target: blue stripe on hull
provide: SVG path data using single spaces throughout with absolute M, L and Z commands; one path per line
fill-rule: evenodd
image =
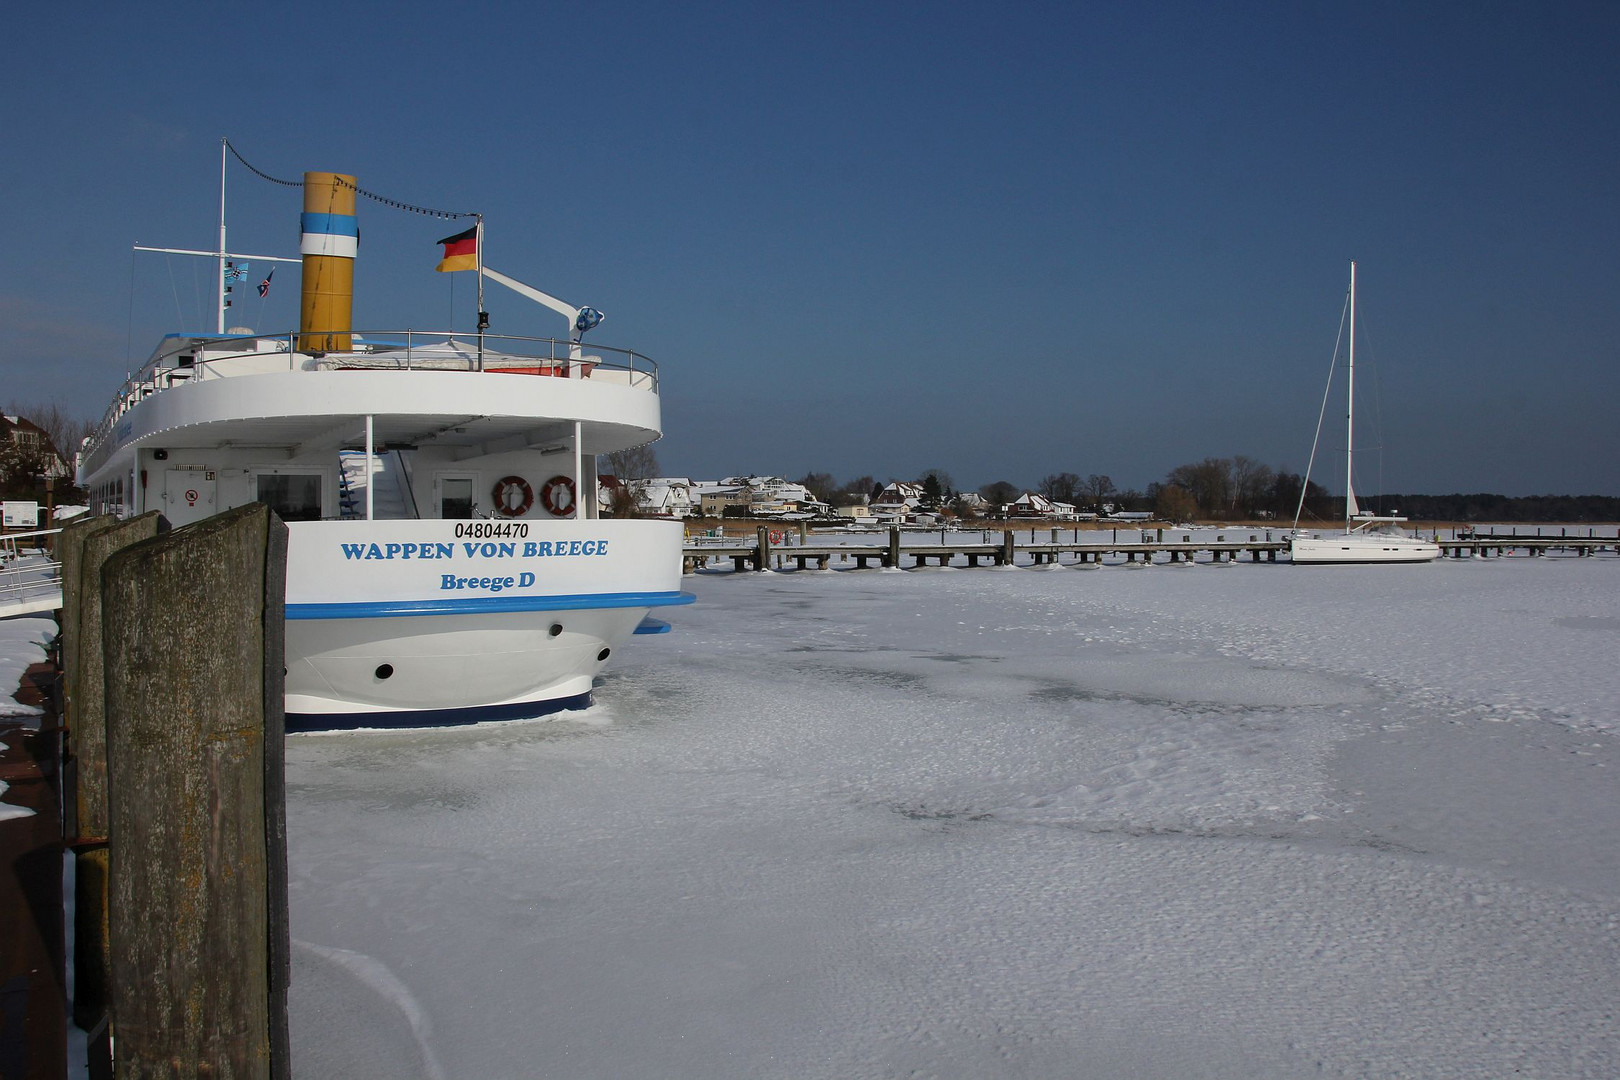
M 319 620 L 441 615 L 477 615 L 514 612 L 672 606 L 689 604 L 695 601 L 695 595 L 681 592 L 658 592 L 654 593 L 614 593 L 538 596 L 488 597 L 447 600 L 419 600 L 352 603 L 288 603 L 284 609 L 287 620 Z
M 306 732 L 363 729 L 398 729 L 457 726 L 496 721 L 537 718 L 563 711 L 575 711 L 587 708 L 592 704 L 592 693 L 588 691 L 581 694 L 547 701 L 448 709 L 376 712 L 324 713 L 286 713 L 285 730 L 289 732 Z

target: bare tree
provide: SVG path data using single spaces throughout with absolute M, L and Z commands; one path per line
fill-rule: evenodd
M 804 487 L 819 501 L 830 504 L 838 489 L 832 474 L 823 472 L 810 472 L 796 482 Z
M 1116 492 L 1116 488 L 1110 477 L 1102 474 L 1089 474 L 1083 483 L 1082 490 L 1091 500 L 1096 511 L 1101 514 L 1103 501 Z
M 1173 522 L 1186 521 L 1196 516 L 1198 509 L 1198 504 L 1194 495 L 1186 489 L 1178 485 L 1172 483 L 1160 486 L 1154 499 L 1154 512 L 1159 517 Z
M 71 414 L 55 402 L 29 403 L 12 400 L 1 410 L 4 414 L 28 420 L 44 432 L 54 452 L 71 466 L 84 438 L 91 434 L 95 426 L 91 421 Z
M 1077 475 L 1069 472 L 1062 472 L 1055 474 L 1049 474 L 1039 482 L 1039 493 L 1051 501 L 1072 504 L 1076 502 L 1076 494 L 1081 481 Z
M 881 489 L 872 476 L 864 475 L 851 480 L 834 491 L 829 502 L 837 506 L 865 505 L 871 498 L 875 488 Z
M 619 482 L 607 486 L 608 490 L 608 502 L 604 510 L 607 516 L 620 519 L 637 517 L 639 510 L 635 493 L 629 484 Z
M 1262 508 L 1268 497 L 1276 474 L 1272 468 L 1245 456 L 1238 455 L 1231 458 L 1231 493 L 1233 509 L 1245 515 L 1253 515 L 1257 509 Z
M 46 454 L 43 447 L 15 442 L 8 437 L 9 432 L 0 432 L 0 495 L 10 498 L 32 499 L 37 491 L 43 489 L 46 464 Z
M 1166 476 L 1166 486 L 1178 487 L 1192 496 L 1201 512 L 1209 516 L 1221 516 L 1230 505 L 1231 479 L 1231 462 L 1226 459 L 1210 457 L 1198 463 L 1178 466 Z
M 645 480 L 660 476 L 660 469 L 651 443 L 623 450 L 606 453 L 599 456 L 599 463 L 607 466 L 606 471 L 627 485 L 633 480 Z

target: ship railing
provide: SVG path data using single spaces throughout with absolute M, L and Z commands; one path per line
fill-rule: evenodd
M 61 605 L 62 586 L 61 563 L 53 558 L 46 545 L 47 539 L 61 532 L 60 528 L 0 534 L 0 617 L 53 610 Z
M 340 352 L 300 348 L 312 334 L 234 335 L 210 339 L 187 338 L 159 350 L 141 369 L 126 380 L 85 448 L 90 452 L 112 432 L 121 418 L 145 398 L 187 382 L 289 371 L 365 370 L 422 371 L 459 371 L 478 374 L 550 376 L 658 391 L 658 367 L 649 357 L 631 350 L 549 338 L 407 330 L 374 332 L 349 332 L 351 349 Z

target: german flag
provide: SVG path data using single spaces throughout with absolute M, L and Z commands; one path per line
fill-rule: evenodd
M 462 232 L 439 241 L 444 247 L 443 257 L 436 269 L 439 273 L 478 269 L 477 226 Z

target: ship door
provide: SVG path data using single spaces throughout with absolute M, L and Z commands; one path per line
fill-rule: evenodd
M 475 477 L 468 474 L 440 474 L 436 477 L 435 492 L 440 518 L 446 520 L 464 520 L 474 518 L 478 512 L 475 493 Z
M 184 525 L 215 515 L 216 510 L 216 471 L 199 468 L 171 468 L 165 470 L 162 512 L 172 527 Z

